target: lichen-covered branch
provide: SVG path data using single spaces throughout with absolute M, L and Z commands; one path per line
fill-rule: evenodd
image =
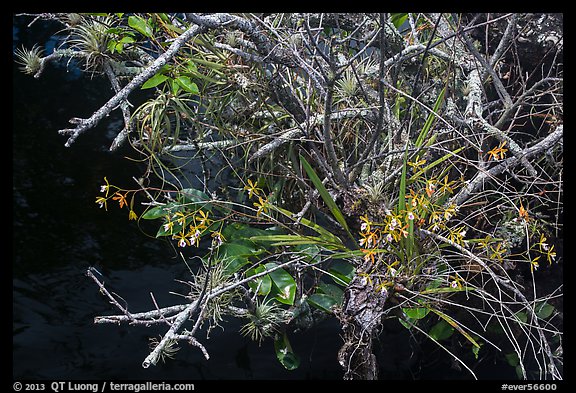
M 178 51 L 186 42 L 204 30 L 199 26 L 194 25 L 187 30 L 176 39 L 172 43 L 168 49 L 155 60 L 140 74 L 135 77 L 90 117 L 86 119 L 80 119 L 76 118 L 69 121 L 73 124 L 77 124 L 75 128 L 69 129 L 63 129 L 58 132 L 61 134 L 70 136 L 64 146 L 70 147 L 81 134 L 94 127 L 111 112 L 124 102 L 132 91 L 136 88 L 140 86 L 157 73 Z

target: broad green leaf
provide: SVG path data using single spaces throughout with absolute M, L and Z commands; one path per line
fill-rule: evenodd
M 253 280 L 254 281 L 247 282 L 251 289 L 255 291 L 258 290 L 257 294 L 265 296 L 270 292 L 272 285 L 271 279 L 269 275 L 264 275 Z M 256 274 L 266 271 L 265 267 L 261 265 L 250 269 L 246 270 L 246 277 L 250 277 Z
M 319 309 L 328 313 L 332 313 L 331 307 L 339 303 L 332 296 L 325 294 L 316 293 L 311 295 L 306 299 L 309 304 Z
M 325 283 L 321 282 L 323 283 L 318 284 L 317 289 L 317 293 L 322 293 L 330 296 L 340 304 L 343 302 L 344 293 L 342 289 L 336 285 Z
M 546 319 L 550 317 L 553 313 L 555 309 L 554 306 L 551 305 L 546 302 L 540 302 L 536 305 L 535 309 L 536 315 L 541 319 Z
M 164 82 L 168 79 L 168 76 L 161 74 L 156 74 L 153 76 L 144 83 L 141 87 L 141 89 L 147 89 L 155 87 Z
M 302 165 L 325 203 L 334 217 L 338 222 L 346 231 L 351 239 L 356 245 L 356 239 L 351 233 L 348 226 L 346 221 L 342 213 L 329 193 L 322 183 L 322 182 L 311 166 L 301 154 L 300 159 Z
M 284 304 L 293 305 L 295 297 L 296 291 L 296 284 L 294 279 L 287 271 L 282 268 L 273 271 L 269 273 L 270 278 L 271 277 L 273 285 L 277 289 L 277 293 L 275 299 Z M 274 263 L 268 263 L 265 265 L 266 269 L 270 269 L 278 266 Z
M 132 43 L 136 42 L 135 38 L 134 38 L 130 36 L 125 36 L 118 42 L 126 44 L 131 43 Z
M 156 206 L 149 209 L 141 216 L 141 218 L 150 220 L 157 219 L 176 212 L 181 206 L 179 203 L 172 202 L 165 205 L 160 206 Z
M 183 90 L 195 95 L 199 95 L 200 93 L 198 87 L 196 83 L 192 82 L 190 78 L 185 76 L 179 76 L 179 77 L 175 79 L 175 81 Z
M 179 191 L 179 195 L 181 198 L 183 203 L 189 204 L 193 204 L 203 208 L 203 209 L 210 210 L 212 209 L 212 205 L 210 204 L 211 198 L 205 193 L 199 190 L 192 188 L 187 188 Z
M 405 13 L 391 13 L 390 16 L 390 20 L 394 26 L 398 29 L 402 26 L 407 19 L 409 14 Z
M 294 250 L 301 254 L 305 255 L 306 262 L 311 263 L 321 262 L 320 248 L 314 244 L 303 244 L 301 245 L 295 245 Z
M 403 312 L 411 319 L 414 320 L 418 320 L 423 318 L 428 314 L 430 310 L 427 308 L 422 307 L 418 307 L 416 308 L 402 308 Z
M 288 370 L 294 370 L 298 368 L 300 364 L 300 360 L 298 356 L 294 353 L 287 336 L 285 332 L 274 341 L 274 346 L 276 355 L 279 362 Z
M 336 261 L 329 270 L 329 272 L 336 283 L 343 286 L 347 286 L 350 282 L 354 276 L 354 266 L 348 262 L 342 261 Z
M 438 323 L 433 326 L 429 332 L 429 336 L 437 341 L 444 340 L 452 336 L 454 329 L 449 323 L 442 319 Z
M 152 29 L 146 20 L 138 16 L 131 15 L 133 16 L 129 16 L 128 21 L 129 26 L 141 33 L 143 35 L 147 37 L 152 37 L 153 33 Z
M 222 234 L 227 241 L 246 240 L 255 243 L 252 239 L 258 236 L 269 236 L 274 234 L 278 232 L 278 230 L 272 229 L 268 229 L 266 230 L 253 227 L 247 224 L 243 223 L 236 222 L 228 225 L 222 230 Z
M 225 270 L 227 274 L 232 274 L 236 272 L 245 265 L 249 263 L 250 256 L 254 255 L 258 255 L 261 251 L 254 248 L 246 244 L 238 243 L 230 243 L 226 242 L 218 247 L 218 258 L 227 264 Z

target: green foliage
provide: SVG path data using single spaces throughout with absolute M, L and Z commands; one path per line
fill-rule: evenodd
M 282 268 L 278 268 L 269 273 L 273 285 L 272 286 L 271 294 L 275 299 L 281 303 L 293 306 L 296 292 L 296 283 L 294 279 L 287 271 Z M 268 263 L 263 266 L 268 269 L 276 268 L 276 263 Z
M 274 341 L 274 346 L 277 358 L 282 365 L 288 370 L 294 370 L 298 368 L 300 364 L 300 360 L 298 356 L 294 353 L 291 346 L 286 333 L 285 333 L 280 336 Z
M 304 157 L 300 154 L 300 161 L 305 170 L 308 175 L 332 214 L 339 224 L 344 228 L 351 239 L 356 243 L 355 237 L 351 233 L 345 218 L 341 211 L 332 197 L 324 186 L 322 182 L 314 170 Z
M 151 19 L 146 20 L 139 16 L 132 15 L 128 17 L 128 25 L 146 37 L 151 38 L 153 37 L 154 31 L 151 21 Z

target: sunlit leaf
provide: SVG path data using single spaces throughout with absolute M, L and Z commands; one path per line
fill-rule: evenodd
M 398 29 L 402 26 L 407 19 L 409 14 L 405 13 L 391 13 L 390 16 L 390 20 L 394 26 Z
M 133 15 L 128 17 L 128 22 L 129 26 L 141 33 L 143 35 L 147 37 L 152 37 L 153 33 L 152 29 L 146 20 L 138 16 Z
M 141 87 L 141 89 L 147 89 L 155 87 L 166 81 L 168 78 L 168 76 L 161 74 L 155 74 L 155 75 L 146 81 Z
M 179 76 L 179 77 L 175 79 L 175 81 L 183 90 L 195 95 L 199 95 L 200 93 L 198 87 L 196 83 L 192 82 L 190 78 L 185 76 Z
M 285 269 L 281 268 L 273 271 L 269 273 L 273 284 L 277 291 L 275 297 L 275 299 L 284 304 L 293 305 L 295 297 L 296 291 L 296 284 L 294 279 Z M 278 266 L 274 263 L 268 263 L 265 265 L 266 269 L 270 269 Z
M 430 310 L 427 308 L 422 307 L 418 307 L 416 308 L 404 308 L 402 309 L 407 316 L 411 319 L 416 320 L 424 318 L 429 312 Z
M 272 281 L 269 275 L 265 275 L 255 279 L 252 281 L 248 282 L 249 287 L 254 291 L 258 290 L 258 294 L 263 296 L 268 295 L 271 289 L 272 285 Z M 250 269 L 246 270 L 246 277 L 250 277 L 256 274 L 266 271 L 265 267 L 261 265 Z
M 346 231 L 351 239 L 356 242 L 355 238 L 350 232 L 349 228 L 345 219 L 342 213 L 329 193 L 322 183 L 322 182 L 311 166 L 301 154 L 300 159 L 302 165 L 325 203 L 336 220 Z
M 160 218 L 165 216 L 169 214 L 173 214 L 181 205 L 177 203 L 172 202 L 165 205 L 160 206 L 156 206 L 149 209 L 141 216 L 141 218 L 151 220 Z

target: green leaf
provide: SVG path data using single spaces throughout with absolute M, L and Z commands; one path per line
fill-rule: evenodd
M 135 38 L 134 38 L 130 36 L 125 36 L 118 42 L 125 44 L 133 43 L 136 42 Z
M 232 274 L 236 272 L 245 265 L 249 263 L 250 256 L 260 254 L 262 250 L 257 250 L 253 247 L 249 245 L 241 243 L 224 243 L 217 248 L 218 252 L 218 259 L 222 260 L 226 265 L 225 272 L 228 274 Z
M 158 73 L 153 76 L 144 83 L 141 87 L 141 89 L 147 89 L 155 87 L 164 82 L 168 79 L 168 76 Z
M 524 311 L 520 311 L 513 315 L 515 315 L 515 316 L 520 322 L 525 323 L 527 322 L 528 318 L 528 316 L 526 312 Z
M 427 308 L 422 307 L 422 308 L 418 307 L 416 308 L 404 308 L 402 309 L 407 316 L 411 319 L 414 320 L 418 320 L 423 318 L 428 314 L 430 310 Z
M 438 323 L 433 326 L 429 332 L 429 336 L 437 341 L 448 339 L 454 333 L 454 329 L 449 323 L 442 319 Z
M 520 361 L 517 353 L 516 352 L 512 352 L 512 353 L 505 354 L 505 358 L 509 365 L 513 367 L 518 366 Z
M 273 271 L 269 273 L 273 284 L 277 291 L 275 299 L 284 304 L 293 305 L 295 297 L 296 291 L 296 284 L 294 279 L 287 271 L 282 268 Z M 274 263 L 268 263 L 264 266 L 268 269 L 275 268 L 277 265 Z
M 141 17 L 132 15 L 133 16 L 129 16 L 128 21 L 129 26 L 141 33 L 143 35 L 147 37 L 152 37 L 153 33 L 152 29 L 148 23 L 147 21 L 142 18 Z
M 311 166 L 301 154 L 299 157 L 302 165 L 322 198 L 328 207 L 330 211 L 334 217 L 338 222 L 346 231 L 351 239 L 356 245 L 356 239 L 351 233 L 348 226 L 346 221 L 342 213 L 329 193 L 322 183 L 322 182 L 315 172 Z
M 449 158 L 453 156 L 461 151 L 467 147 L 463 146 L 450 153 L 445 154 L 444 156 L 431 163 L 425 167 L 421 169 L 416 173 L 410 177 L 409 181 L 411 182 L 415 181 L 418 177 L 429 170 L 438 165 Z
M 178 203 L 172 202 L 165 205 L 160 206 L 156 206 L 149 209 L 140 217 L 144 219 L 151 220 L 161 218 L 175 213 L 181 205 Z
M 260 242 L 254 239 L 259 236 L 264 236 L 262 237 L 273 235 L 279 231 L 275 229 L 263 229 L 255 228 L 247 224 L 243 223 L 236 222 L 228 225 L 222 230 L 222 234 L 227 241 L 243 240 L 248 241 L 252 243 L 256 243 Z
M 311 295 L 306 299 L 309 304 L 319 309 L 328 313 L 332 313 L 331 307 L 339 303 L 331 296 L 326 294 L 325 294 L 316 293 Z
M 314 244 L 300 244 L 302 245 L 297 245 L 293 247 L 295 251 L 299 253 L 304 255 L 306 262 L 310 263 L 314 263 L 321 262 L 320 248 Z
M 555 309 L 554 306 L 551 305 L 546 302 L 538 302 L 535 308 L 535 312 L 539 319 L 546 319 L 550 317 L 553 313 Z
M 330 296 L 340 304 L 343 302 L 344 292 L 341 288 L 331 284 L 321 282 L 317 287 L 317 292 L 319 292 Z
M 176 96 L 180 90 L 181 88 L 179 84 L 178 85 L 174 79 L 171 79 L 170 82 L 171 90 L 173 95 Z
M 394 26 L 398 29 L 402 26 L 407 19 L 409 14 L 405 13 L 391 13 L 390 16 L 390 20 Z
M 425 123 L 422 129 L 415 142 L 415 147 L 421 147 L 431 128 L 435 119 L 437 119 L 437 117 L 434 113 L 430 113 L 427 118 Z M 434 107 L 432 108 L 433 112 L 438 113 L 438 109 L 439 109 L 444 97 L 446 88 L 445 86 L 441 91 L 439 95 L 436 100 Z
M 174 80 L 183 90 L 195 95 L 199 95 L 200 93 L 198 87 L 196 83 L 192 82 L 190 78 L 185 76 L 180 76 Z
M 198 71 L 197 66 L 195 62 L 191 60 L 190 59 L 187 63 L 186 67 L 187 71 L 194 74 L 198 73 Z
M 207 204 L 212 198 L 209 197 L 208 194 L 194 188 L 184 188 L 178 192 L 184 203 L 192 203 Z
M 436 309 L 431 308 L 430 310 L 432 311 L 439 316 L 449 324 L 453 327 L 462 335 L 476 347 L 480 348 L 480 346 L 473 337 L 469 334 L 454 320 L 446 314 Z
M 300 219 L 300 223 L 305 226 L 315 231 L 324 239 L 334 247 L 338 249 L 346 249 L 339 238 L 321 226 L 309 220 L 302 217 Z M 274 205 L 270 206 L 275 210 L 283 214 L 287 217 L 293 219 L 294 213 L 287 210 Z
M 255 236 L 250 238 L 251 241 L 272 242 L 271 246 L 303 245 L 319 244 L 321 245 L 325 244 L 329 246 L 330 243 L 326 244 L 326 242 L 322 238 L 310 236 L 292 235 L 281 235 L 275 235 Z
M 274 345 L 275 351 L 277 358 L 282 365 L 288 370 L 294 370 L 298 368 L 300 364 L 300 359 L 293 351 L 287 336 L 285 332 L 284 334 L 280 336 L 274 341 Z
M 249 287 L 254 291 L 258 290 L 257 294 L 265 296 L 270 292 L 272 285 L 271 279 L 269 275 L 265 275 L 248 282 Z M 246 270 L 246 277 L 250 277 L 256 274 L 266 271 L 265 267 L 261 265 L 250 269 Z
M 354 276 L 354 266 L 348 262 L 342 261 L 336 261 L 329 270 L 329 272 L 336 283 L 343 286 L 347 286 L 350 282 Z

